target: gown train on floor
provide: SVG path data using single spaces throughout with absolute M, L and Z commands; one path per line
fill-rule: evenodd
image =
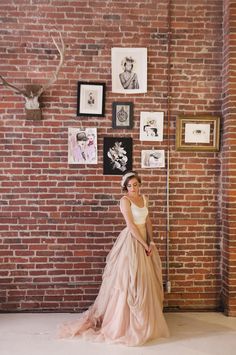
M 78 336 L 95 341 L 104 341 L 110 343 L 121 343 L 130 346 L 141 345 L 148 341 L 159 338 L 169 336 L 169 331 L 163 313 L 163 298 L 162 267 L 160 257 L 156 246 L 154 248 L 151 256 L 147 256 L 144 248 L 131 234 L 127 226 L 122 230 L 107 257 L 101 285 L 97 298 L 87 311 L 79 315 L 79 319 L 75 321 L 63 325 L 60 329 L 60 337 L 62 338 Z M 143 239 L 146 241 L 147 236 L 145 223 L 136 223 L 143 222 L 143 215 L 147 216 L 147 206 L 141 208 L 131 203 L 132 210 L 137 228 L 138 228 Z

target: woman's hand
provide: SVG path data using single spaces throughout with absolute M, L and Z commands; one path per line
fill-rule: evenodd
M 144 247 L 146 255 L 149 256 L 150 250 L 150 246 L 147 244 L 145 244 Z
M 155 246 L 154 242 L 151 242 L 149 246 L 148 245 L 148 250 L 146 250 L 146 252 L 147 256 L 151 256 L 153 252 L 154 246 Z

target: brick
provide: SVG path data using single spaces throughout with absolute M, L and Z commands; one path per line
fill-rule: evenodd
M 134 138 L 133 159 L 134 168 L 142 172 L 143 190 L 150 198 L 150 210 L 163 263 L 163 272 L 165 276 L 166 206 L 166 169 L 140 169 L 141 149 L 166 149 L 169 143 L 171 152 L 170 196 L 171 228 L 170 252 L 171 262 L 170 274 L 176 284 L 171 295 L 166 295 L 165 307 L 215 309 L 220 305 L 219 291 L 215 292 L 214 282 L 219 281 L 220 271 L 217 267 L 220 260 L 220 223 L 223 222 L 222 234 L 231 246 L 235 223 L 229 216 L 235 216 L 234 195 L 235 168 L 234 105 L 235 95 L 234 78 L 225 77 L 234 72 L 235 59 L 233 51 L 227 51 L 229 67 L 222 68 L 222 29 L 223 18 L 222 3 L 213 4 L 196 1 L 190 6 L 177 2 L 172 10 L 172 31 L 170 139 L 167 143 L 167 119 L 166 104 L 167 90 L 166 16 L 167 2 L 137 1 L 134 9 L 132 2 L 110 0 L 109 5 L 112 10 L 108 12 L 107 1 L 92 1 L 89 8 L 85 2 L 52 1 L 50 6 L 46 0 L 29 5 L 26 1 L 17 0 L 16 4 L 1 6 L 2 16 L 11 28 L 1 30 L 0 50 L 2 61 L 2 72 L 9 81 L 21 87 L 30 82 L 45 83 L 58 64 L 58 56 L 47 31 L 51 24 L 63 29 L 62 33 L 68 46 L 65 63 L 54 86 L 45 91 L 41 98 L 43 119 L 39 121 L 25 120 L 24 99 L 9 90 L 0 87 L 3 99 L 0 107 L 2 123 L 0 128 L 1 140 L 1 183 L 0 208 L 4 238 L 0 243 L 1 257 L 6 258 L 3 272 L 11 271 L 10 275 L 2 274 L 12 291 L 20 286 L 23 296 L 16 293 L 17 300 L 11 295 L 10 303 L 1 305 L 1 310 L 81 310 L 89 306 L 98 292 L 98 286 L 77 287 L 68 285 L 69 280 L 100 281 L 106 255 L 109 251 L 124 223 L 118 204 L 122 194 L 119 186 L 120 176 L 102 176 L 102 136 L 130 136 Z M 111 73 L 110 50 L 113 46 L 128 47 L 134 44 L 138 47 L 148 47 L 148 94 L 129 95 L 126 99 L 134 102 L 134 128 L 130 130 L 114 131 L 111 126 L 112 113 L 111 108 L 113 101 L 123 100 L 124 95 L 111 93 Z M 224 137 L 220 153 L 204 152 L 175 152 L 175 119 L 181 113 L 188 115 L 208 114 L 223 115 L 222 130 Z M 67 127 L 98 127 L 98 166 L 67 166 Z M 106 100 L 106 116 L 97 118 L 76 117 L 76 84 L 81 77 L 95 81 L 105 81 L 107 85 Z M 148 110 L 159 110 L 165 113 L 164 141 L 155 143 L 139 141 L 139 113 Z M 224 253 L 225 266 L 233 264 L 235 249 L 231 247 L 231 252 Z M 225 96 L 221 113 L 221 77 L 222 69 L 224 74 Z M 232 30 L 228 39 L 231 48 L 235 47 L 235 36 Z M 40 23 L 35 23 L 33 15 L 40 11 Z M 224 206 L 218 198 L 220 187 Z M 208 267 L 215 269 L 210 276 Z M 199 22 L 203 30 L 199 34 Z M 232 8 L 230 16 L 235 17 Z M 225 159 L 223 154 L 227 154 L 227 165 Z

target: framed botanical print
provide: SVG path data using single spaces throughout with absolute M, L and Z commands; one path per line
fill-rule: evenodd
M 176 150 L 195 151 L 219 151 L 220 117 L 216 116 L 179 116 L 176 121 Z
M 77 116 L 104 116 L 105 112 L 105 87 L 106 89 L 105 83 L 80 82 L 78 82 L 77 105 Z
M 115 129 L 122 129 L 126 128 L 127 129 L 131 129 L 133 126 L 133 103 L 131 102 L 113 102 L 112 107 L 112 127 Z
M 104 175 L 122 175 L 128 170 L 132 170 L 132 138 L 110 137 L 104 137 L 103 156 L 103 171 Z

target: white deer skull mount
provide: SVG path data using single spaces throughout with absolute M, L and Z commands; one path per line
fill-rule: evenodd
M 8 87 L 15 92 L 23 96 L 25 100 L 26 118 L 29 119 L 41 119 L 41 111 L 40 107 L 39 98 L 43 92 L 56 82 L 57 78 L 58 78 L 58 74 L 63 64 L 65 55 L 65 45 L 60 32 L 59 32 L 61 45 L 60 47 L 53 36 L 52 39 L 60 55 L 60 60 L 55 72 L 53 74 L 51 79 L 46 84 L 42 85 L 25 85 L 25 89 L 21 89 L 9 83 L 0 75 L 0 79 L 1 81 L 0 85 L 3 86 Z

